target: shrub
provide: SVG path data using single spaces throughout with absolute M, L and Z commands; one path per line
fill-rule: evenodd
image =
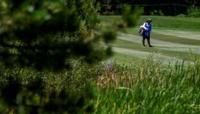
M 188 16 L 193 17 L 200 17 L 200 8 L 198 7 L 190 7 L 187 12 Z
M 45 114 L 49 113 L 53 114 L 78 113 L 86 113 L 92 111 L 92 106 L 90 102 L 93 99 L 92 94 L 94 93 L 88 91 L 86 86 L 93 76 L 95 76 L 96 70 L 93 65 L 94 63 L 98 64 L 102 60 L 110 56 L 111 52 L 111 47 L 107 44 L 115 38 L 115 34 L 110 32 L 105 33 L 97 25 L 99 22 L 97 15 L 96 8 L 93 0 L 47 0 L 43 1 L 39 0 L 31 1 L 33 0 L 22 0 L 18 1 L 14 0 L 0 0 L 0 26 L 1 24 L 0 33 L 0 66 L 1 71 L 0 74 L 0 113 L 5 114 L 11 113 L 18 114 Z M 104 35 L 108 39 L 103 38 Z
M 9 69 L 1 67 L 0 76 L 0 113 L 5 114 L 9 113 L 18 114 L 49 114 L 49 113 L 53 114 L 78 113 L 89 113 L 93 112 L 94 108 L 94 100 L 96 97 L 93 90 L 93 86 L 91 84 L 90 86 L 91 80 L 94 80 L 96 76 L 101 74 L 101 69 L 100 65 L 96 65 L 91 67 L 91 65 L 86 64 L 76 60 L 77 61 L 73 60 L 73 70 L 68 71 L 64 71 L 57 73 L 49 71 L 45 71 L 39 72 L 32 69 L 25 68 L 21 69 L 22 68 L 17 68 Z
M 91 58 L 95 55 L 99 53 L 104 53 L 104 56 L 93 59 L 92 63 L 93 62 L 99 61 L 109 56 L 106 52 L 108 50 L 99 46 L 97 50 L 94 44 L 98 45 L 100 44 L 107 45 L 108 49 L 111 48 L 103 40 L 98 40 L 103 38 L 98 35 L 99 33 L 103 34 L 101 30 L 97 25 L 99 22 L 97 15 L 97 10 L 94 4 L 94 0 L 72 0 L 74 1 L 65 0 L 49 1 L 51 0 L 43 1 L 34 1 L 30 0 L 17 2 L 14 0 L 10 1 L 4 0 L 0 0 L 0 8 L 2 13 L 0 13 L 0 26 L 1 24 L 0 33 L 0 48 L 0 58 L 1 62 L 5 65 L 10 67 L 13 66 L 13 63 L 19 67 L 33 67 L 39 70 L 48 69 L 53 70 L 57 70 L 70 67 L 69 60 L 74 57 L 81 58 L 87 62 L 89 62 L 87 58 Z
M 164 16 L 164 13 L 160 10 L 155 10 L 150 13 L 152 15 Z
M 134 9 L 129 5 L 124 5 L 124 7 L 122 9 L 122 19 L 126 22 L 128 27 L 136 26 L 137 22 L 137 21 L 142 13 L 143 13 L 143 8 L 139 7 L 135 7 Z

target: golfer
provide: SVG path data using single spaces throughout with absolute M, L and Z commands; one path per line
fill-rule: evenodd
M 151 20 L 150 18 L 145 21 L 147 22 L 144 22 L 144 24 L 140 26 L 140 28 L 139 32 L 142 36 L 143 40 L 142 38 L 142 43 L 144 47 L 146 46 L 145 43 L 145 39 L 147 39 L 147 42 L 149 47 L 153 47 L 150 42 L 150 38 L 152 27 L 152 23 L 151 25 L 152 19 Z

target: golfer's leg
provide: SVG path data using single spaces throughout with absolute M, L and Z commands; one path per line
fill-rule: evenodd
M 149 37 L 148 35 L 147 40 L 149 47 L 153 47 L 152 46 L 150 42 L 150 35 Z
M 145 36 L 143 34 L 143 36 L 142 43 L 144 47 L 145 45 Z

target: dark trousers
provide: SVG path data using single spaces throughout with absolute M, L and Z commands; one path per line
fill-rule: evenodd
M 150 34 L 149 32 L 147 36 L 144 31 L 143 35 L 143 39 L 142 40 L 143 46 L 145 46 L 145 39 L 147 39 L 148 46 L 151 47 L 150 38 Z

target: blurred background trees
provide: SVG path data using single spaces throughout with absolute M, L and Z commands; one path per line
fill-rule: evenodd
M 110 11 L 113 14 L 120 14 L 121 9 L 120 11 L 121 7 L 122 9 L 124 4 L 128 4 L 134 7 L 140 6 L 144 8 L 144 15 L 164 15 L 171 16 L 182 15 L 186 15 L 191 16 L 190 14 L 191 13 L 193 13 L 193 16 L 199 12 L 200 2 L 199 0 L 161 0 L 163 1 L 157 0 L 96 0 L 101 4 L 101 8 L 100 12 L 103 14 L 109 14 Z M 199 15 L 195 15 L 197 16 L 199 16 Z M 192 12 L 196 12 L 194 13 Z M 198 8 L 198 11 L 197 10 Z

